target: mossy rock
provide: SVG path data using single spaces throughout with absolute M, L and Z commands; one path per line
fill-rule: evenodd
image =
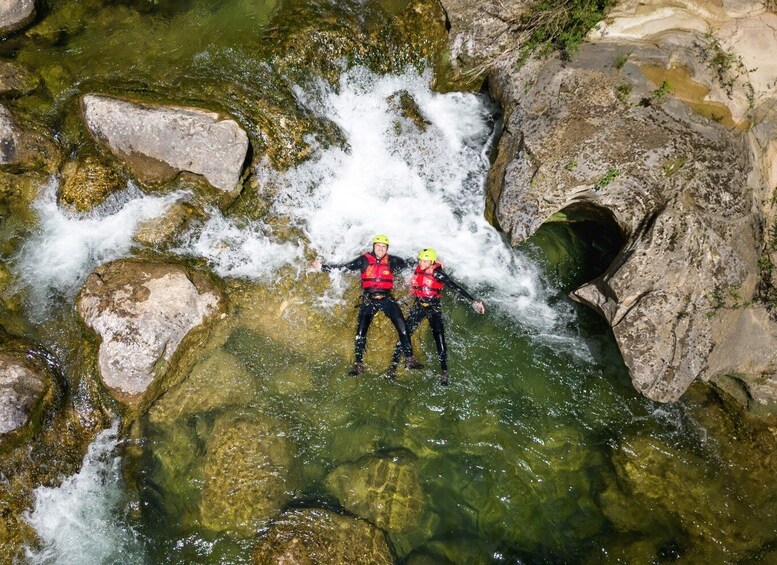
M 298 470 L 284 427 L 280 422 L 272 419 L 258 420 L 233 414 L 227 414 L 217 419 L 206 447 L 205 478 L 200 506 L 201 524 L 214 531 L 230 531 L 244 535 L 254 534 L 267 524 L 270 518 L 280 512 L 297 486 Z
M 369 520 L 377 526 L 390 532 L 405 532 L 418 526 L 424 515 L 426 504 L 425 497 L 420 485 L 418 472 L 414 458 L 403 454 L 391 457 L 369 457 L 359 461 L 342 465 L 330 473 L 326 480 L 327 487 L 340 501 L 345 508 L 354 513 Z
M 40 79 L 34 74 L 21 65 L 8 61 L 0 61 L 0 95 L 7 96 L 19 96 L 28 94 L 34 90 L 39 86 Z
M 109 195 L 122 189 L 126 186 L 126 180 L 97 158 L 89 156 L 79 161 L 70 161 L 63 168 L 59 196 L 60 203 L 67 205 L 80 212 L 87 212 L 105 200 Z
M 201 209 L 189 202 L 176 202 L 163 214 L 139 224 L 134 237 L 135 241 L 154 248 L 164 248 L 174 244 L 177 237 L 186 232 L 189 227 L 196 222 L 204 220 L 206 216 Z
M 424 117 L 418 105 L 410 93 L 406 90 L 402 90 L 389 96 L 387 101 L 392 109 L 398 114 L 414 125 L 417 130 L 424 132 L 433 124 Z M 396 124 L 398 134 L 402 134 L 402 124 L 398 121 Z
M 339 515 L 327 510 L 320 509 L 291 510 L 278 517 L 267 531 L 260 536 L 254 550 L 252 560 L 255 565 L 274 565 L 280 563 L 310 564 L 325 563 L 332 565 L 391 565 L 394 561 L 384 533 L 363 520 Z

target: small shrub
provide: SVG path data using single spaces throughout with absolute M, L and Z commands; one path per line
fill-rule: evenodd
M 614 60 L 612 66 L 616 69 L 620 70 L 624 66 L 628 59 L 631 53 L 622 53 L 617 56 Z
M 626 102 L 632 90 L 632 84 L 622 84 L 617 86 L 616 90 L 617 92 L 617 97 L 621 102 Z
M 595 184 L 594 189 L 600 189 L 605 187 L 612 183 L 612 182 L 620 173 L 617 169 L 613 168 L 609 168 L 603 177 Z

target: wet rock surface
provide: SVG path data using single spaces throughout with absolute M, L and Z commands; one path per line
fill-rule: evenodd
M 67 205 L 80 212 L 87 212 L 102 202 L 111 194 L 125 187 L 126 183 L 122 177 L 95 157 L 88 157 L 80 161 L 72 161 L 65 164 L 62 171 L 62 179 L 58 197 L 60 203 Z
M 268 531 L 260 536 L 253 554 L 253 563 L 257 565 L 270 565 L 285 563 L 330 563 L 334 565 L 359 564 L 387 565 L 394 562 L 392 555 L 383 533 L 366 521 L 339 515 L 327 510 L 317 509 L 287 511 L 273 522 Z
M 183 171 L 204 177 L 214 187 L 234 198 L 240 191 L 239 181 L 248 148 L 248 136 L 234 120 L 227 119 L 217 113 L 195 108 L 146 105 L 94 94 L 82 97 L 82 108 L 87 127 L 96 140 L 105 145 L 131 168 L 141 181 L 156 183 L 172 180 Z
M 260 420 L 228 414 L 217 419 L 206 446 L 205 479 L 200 507 L 201 520 L 204 526 L 215 531 L 231 531 L 246 535 L 255 533 L 265 526 L 269 519 L 279 513 L 294 491 L 298 477 L 292 450 L 281 423 L 272 419 Z
M 9 61 L 0 61 L 0 95 L 7 96 L 14 96 L 25 95 L 36 89 L 39 84 L 39 78 L 22 66 Z
M 44 360 L 45 352 L 31 343 L 9 335 L 0 326 L 0 441 L 14 432 L 19 431 L 30 425 L 34 414 L 39 412 L 47 396 L 50 404 L 52 390 L 55 383 L 52 375 Z
M 160 373 L 164 363 L 170 360 L 183 339 L 191 330 L 200 325 L 217 312 L 221 303 L 220 293 L 206 277 L 176 265 L 129 261 L 118 261 L 98 267 L 87 279 L 80 292 L 77 302 L 77 310 L 85 323 L 97 333 L 101 340 L 98 356 L 101 379 L 117 398 L 132 403 L 137 401 Z

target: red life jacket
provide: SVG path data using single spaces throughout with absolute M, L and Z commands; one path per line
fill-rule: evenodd
M 444 285 L 434 277 L 435 270 L 441 267 L 440 263 L 434 263 L 424 271 L 420 266 L 416 267 L 411 283 L 413 293 L 416 297 L 424 299 L 440 299 Z
M 394 276 L 389 266 L 389 257 L 387 253 L 380 261 L 371 253 L 364 254 L 368 262 L 368 266 L 361 274 L 361 280 L 362 288 L 369 291 L 388 291 L 393 288 Z

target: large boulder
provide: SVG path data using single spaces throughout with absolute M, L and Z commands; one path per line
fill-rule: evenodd
M 328 563 L 334 565 L 362 564 L 367 565 L 388 565 L 394 562 L 391 552 L 383 533 L 366 521 L 339 515 L 327 510 L 319 509 L 305 509 L 286 512 L 275 520 L 269 529 L 259 537 L 253 556 L 253 564 L 260 565 L 300 564 Z
M 78 296 L 77 309 L 84 322 L 97 333 L 101 341 L 98 356 L 99 371 L 103 382 L 117 399 L 132 404 L 137 403 L 157 376 L 162 373 L 166 362 L 170 360 L 186 334 L 218 313 L 222 302 L 220 292 L 206 276 L 177 265 L 120 260 L 98 267 L 87 279 Z
M 183 172 L 202 176 L 211 185 L 232 199 L 240 192 L 240 178 L 248 147 L 247 135 L 236 122 L 217 113 L 195 108 L 141 104 L 100 95 L 90 94 L 82 97 L 82 108 L 87 127 L 96 140 L 109 148 L 112 153 L 127 164 L 142 182 L 156 183 L 170 181 Z
M 610 323 L 636 388 L 650 399 L 667 402 L 677 400 L 695 378 L 716 381 L 733 374 L 748 388 L 740 397 L 777 407 L 777 350 L 773 346 L 777 330 L 770 311 L 774 308 L 777 254 L 770 235 L 775 216 L 774 191 L 777 169 L 766 156 L 775 153 L 775 95 L 770 85 L 773 63 L 763 57 L 777 48 L 777 39 L 772 32 L 777 17 L 757 2 L 734 2 L 710 9 L 698 3 L 651 2 L 648 6 L 629 1 L 620 3 L 593 36 L 597 42 L 586 44 L 569 61 L 551 58 L 515 65 L 513 60 L 499 59 L 489 74 L 489 87 L 505 109 L 505 127 L 488 180 L 487 214 L 517 244 L 563 212 L 576 212 L 609 219 L 624 235 L 625 246 L 604 274 L 573 292 L 572 297 L 598 310 Z M 749 41 L 732 41 L 733 37 L 749 37 Z
M 279 513 L 297 486 L 299 475 L 285 428 L 280 422 L 270 419 L 260 420 L 228 413 L 217 419 L 206 446 L 205 479 L 200 507 L 202 525 L 215 531 L 230 531 L 245 535 L 255 534 L 274 516 Z
M 0 36 L 5 36 L 28 25 L 35 18 L 35 5 L 34 0 L 2 0 L 0 3 Z

